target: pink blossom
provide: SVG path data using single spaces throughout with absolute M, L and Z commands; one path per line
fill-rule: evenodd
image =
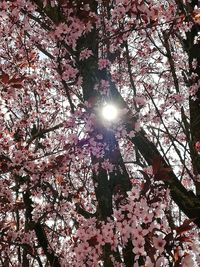
M 197 59 L 195 57 L 192 62 L 192 66 L 194 70 L 197 68 L 198 64 Z
M 145 101 L 144 97 L 140 96 L 135 96 L 134 99 L 137 105 L 139 105 L 141 107 L 145 105 Z
M 125 10 L 126 11 L 123 5 L 119 4 L 119 5 L 115 7 L 115 8 L 112 12 L 112 14 L 113 18 L 117 19 L 121 19 L 125 14 Z
M 133 239 L 138 240 L 142 240 L 140 241 L 144 242 L 144 236 L 145 236 L 147 235 L 149 231 L 146 229 L 142 229 L 142 227 L 140 226 L 136 226 L 138 227 L 133 228 L 131 232 Z
M 65 80 L 69 80 L 71 78 L 75 78 L 78 72 L 77 71 L 77 70 L 68 64 L 66 64 L 65 67 L 65 69 L 63 73 L 62 74 L 62 79 Z
M 166 244 L 166 241 L 162 238 L 164 237 L 160 235 L 157 237 L 153 237 L 153 244 L 156 249 L 159 250 L 159 251 L 161 254 L 164 250 L 164 248 Z
M 109 162 L 109 160 L 104 160 L 102 163 L 102 168 L 103 168 L 108 171 L 111 172 L 112 172 L 114 167 L 112 163 Z
M 110 61 L 106 59 L 99 59 L 98 64 L 98 68 L 101 70 L 108 67 L 110 65 Z
M 72 144 L 77 144 L 78 142 L 78 138 L 77 134 L 72 134 L 68 135 L 68 142 Z
M 141 255 L 146 255 L 146 252 L 144 246 L 145 243 L 143 239 L 135 239 L 133 242 L 133 252 L 138 255 L 138 254 Z
M 87 59 L 92 55 L 93 55 L 92 51 L 86 48 L 87 49 L 82 50 L 79 57 L 81 59 L 79 60 L 83 60 Z
M 180 266 L 185 267 L 190 267 L 195 266 L 195 264 L 193 256 L 191 254 L 187 254 L 182 260 L 181 263 L 182 265 Z
M 147 256 L 146 259 L 145 266 L 148 267 L 155 267 L 155 266 L 152 262 L 150 257 Z
M 200 152 L 200 141 L 197 141 L 195 144 L 195 148 L 197 152 Z

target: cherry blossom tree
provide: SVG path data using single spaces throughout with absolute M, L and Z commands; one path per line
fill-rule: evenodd
M 200 266 L 200 242 L 199 238 L 200 216 L 200 99 L 199 91 L 200 82 L 200 50 L 199 39 L 200 17 L 199 1 L 183 0 L 48 0 L 1 0 L 0 5 L 0 128 L 0 220 L 0 266 L 41 266 L 63 267 L 102 266 L 106 267 L 119 266 L 169 266 Z M 114 106 L 116 118 L 108 119 L 112 109 L 107 110 L 102 117 L 102 109 L 108 105 Z

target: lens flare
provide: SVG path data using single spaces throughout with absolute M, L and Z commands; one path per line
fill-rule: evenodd
M 102 117 L 106 120 L 111 122 L 112 121 L 116 120 L 118 116 L 118 112 L 117 108 L 113 105 L 109 104 L 106 104 L 102 109 Z

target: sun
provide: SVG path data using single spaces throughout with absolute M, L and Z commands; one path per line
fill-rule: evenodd
M 112 121 L 116 120 L 118 116 L 118 110 L 114 105 L 110 104 L 107 104 L 103 106 L 102 111 L 102 115 L 103 119 L 104 119 L 111 122 Z

